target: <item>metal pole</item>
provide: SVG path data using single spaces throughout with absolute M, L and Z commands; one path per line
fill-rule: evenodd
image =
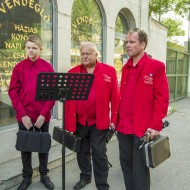
M 159 22 L 161 22 L 161 0 L 159 0 Z
M 190 58 L 190 8 L 189 10 L 188 23 L 188 52 Z
M 63 109 L 62 114 L 63 112 L 62 118 L 63 116 L 62 121 L 62 130 L 63 128 L 62 134 L 63 132 L 62 137 L 62 190 L 65 190 L 65 127 L 64 122 L 65 124 L 64 119 L 65 104 L 65 100 L 63 100 Z

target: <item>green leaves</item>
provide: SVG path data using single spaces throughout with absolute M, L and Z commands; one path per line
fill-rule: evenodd
M 173 12 L 181 17 L 188 19 L 190 8 L 190 0 L 150 0 L 149 3 L 149 16 L 154 18 L 158 20 L 159 22 L 168 27 L 168 37 L 175 36 L 183 36 L 185 35 L 185 31 L 181 29 L 182 23 L 182 21 L 178 19 L 174 18 L 168 14 L 167 13 Z
M 150 0 L 149 3 L 149 16 L 158 15 L 161 17 L 164 13 L 166 13 L 170 11 L 174 11 L 177 14 L 183 17 L 185 17 L 187 16 L 190 9 L 190 1 L 188 0 Z
M 173 36 L 185 36 L 185 31 L 181 29 L 182 23 L 183 22 L 179 20 L 175 20 L 171 18 L 167 18 L 163 20 L 162 23 L 163 24 L 168 27 L 168 37 Z

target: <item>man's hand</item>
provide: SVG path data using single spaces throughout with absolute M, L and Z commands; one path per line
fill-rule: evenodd
M 150 128 L 148 128 L 147 131 L 148 132 L 150 133 L 150 138 L 151 140 L 155 138 L 156 136 L 160 135 L 160 131 L 155 130 Z
M 26 115 L 21 118 L 22 120 L 23 125 L 29 130 L 33 125 L 31 121 L 31 118 L 28 116 Z
M 39 115 L 36 122 L 35 122 L 34 126 L 38 128 L 42 128 L 40 127 L 44 124 L 45 120 L 45 117 L 41 115 Z

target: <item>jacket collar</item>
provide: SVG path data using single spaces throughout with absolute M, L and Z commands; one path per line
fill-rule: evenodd
M 100 69 L 100 61 L 99 63 L 96 59 L 96 63 L 95 68 L 93 72 L 94 75 L 97 71 L 98 70 Z M 87 74 L 86 68 L 85 68 L 81 63 L 79 68 L 81 73 L 82 73 L 86 72 Z
M 147 53 L 145 52 L 141 59 L 139 61 L 137 65 L 141 67 L 145 64 L 145 62 L 148 57 Z M 123 67 L 124 69 L 128 67 L 128 66 L 132 66 L 133 62 L 132 58 L 130 58 L 127 62 L 125 66 Z

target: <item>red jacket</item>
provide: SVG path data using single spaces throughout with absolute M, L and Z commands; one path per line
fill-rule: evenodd
M 101 62 L 96 62 L 96 67 L 97 71 L 94 78 L 95 87 L 96 101 L 96 128 L 100 130 L 107 129 L 109 126 L 110 121 L 115 124 L 116 118 L 117 103 L 119 91 L 118 90 L 118 85 L 116 73 L 114 68 L 106 64 L 100 63 Z M 74 100 L 67 100 L 65 104 L 65 129 L 69 131 L 74 132 L 76 131 L 76 124 L 77 120 L 76 115 L 76 101 Z M 81 65 L 75 67 L 68 72 L 72 73 L 81 73 Z M 111 112 L 110 114 L 110 110 L 111 108 Z M 111 115 L 111 120 L 110 118 Z
M 140 67 L 140 71 L 137 80 L 134 99 L 133 124 L 134 134 L 139 137 L 144 135 L 148 127 L 160 131 L 162 130 L 162 119 L 166 116 L 168 108 L 169 102 L 169 91 L 167 79 L 165 71 L 165 64 L 157 60 L 151 58 L 145 53 L 139 62 L 137 67 Z M 119 112 L 119 106 L 124 93 L 127 75 L 127 69 L 126 69 L 129 65 L 125 64 L 122 70 L 122 74 L 120 90 L 120 96 L 119 101 L 118 110 Z M 122 133 L 122 130 L 116 126 L 116 130 Z M 128 60 L 132 62 L 132 59 Z
M 26 115 L 28 115 L 31 119 L 33 123 L 35 123 L 39 115 L 43 115 L 45 118 L 46 123 L 50 120 L 51 116 L 50 110 L 52 109 L 55 103 L 55 101 L 36 101 L 35 99 L 36 93 L 37 77 L 38 73 L 43 72 L 54 72 L 54 71 L 51 65 L 43 59 L 39 58 L 34 62 L 33 62 L 28 58 L 19 63 L 15 66 L 13 71 L 10 84 L 8 93 L 12 102 L 13 107 L 16 111 L 16 117 L 19 122 L 22 122 L 21 118 Z

